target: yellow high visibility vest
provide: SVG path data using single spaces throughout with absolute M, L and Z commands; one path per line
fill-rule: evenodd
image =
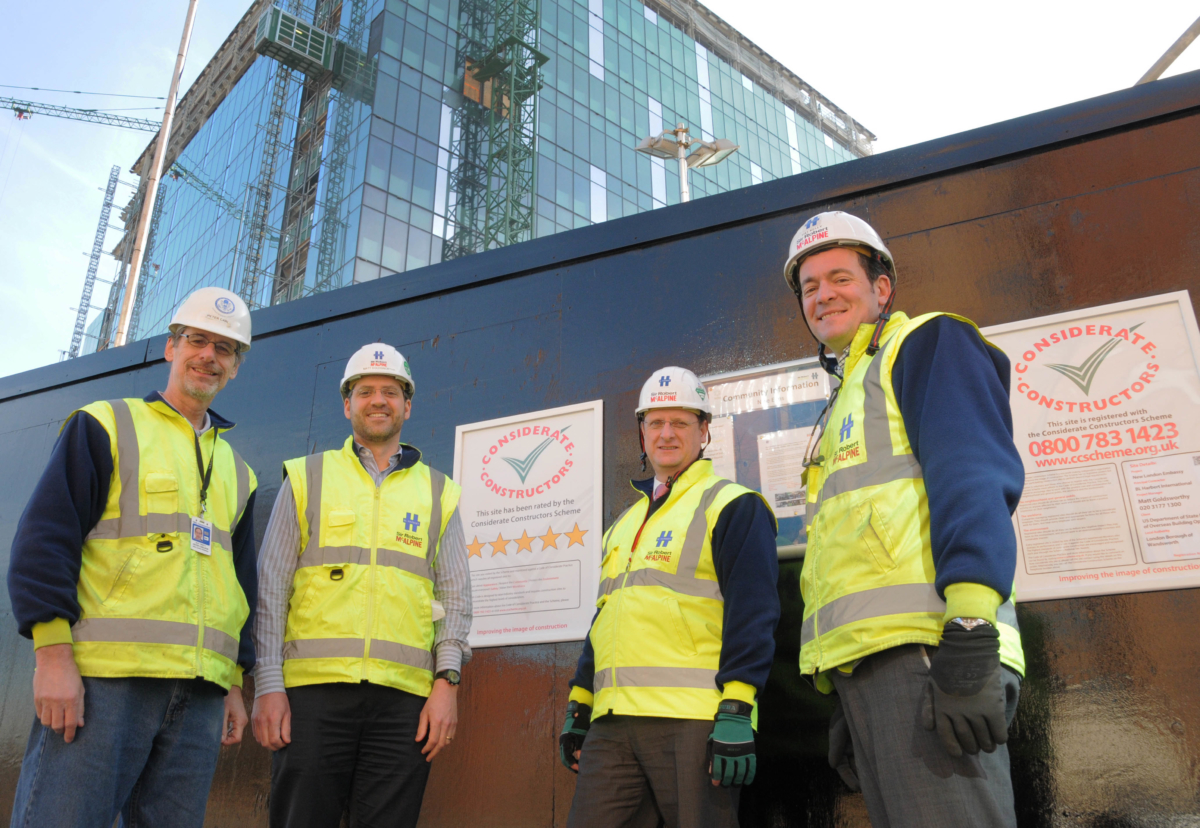
M 872 357 L 864 353 L 874 327 L 863 326 L 853 341 L 843 380 L 817 451 L 824 462 L 807 469 L 807 548 L 801 576 L 804 616 L 801 634 L 800 671 L 805 674 L 819 673 L 906 642 L 935 646 L 940 642 L 946 603 L 936 594 L 929 507 L 922 471 L 910 445 L 892 383 L 892 372 L 902 341 L 922 324 L 942 314 L 933 313 L 911 318 L 896 312 L 884 328 L 882 348 Z M 1012 594 L 997 611 L 1002 661 L 1023 675 L 1024 659 Z M 818 674 L 818 689 L 832 691 L 826 677 Z
M 378 487 L 357 456 L 351 436 L 341 449 L 286 461 L 283 471 L 294 493 L 301 538 L 301 551 L 293 583 L 285 635 L 283 671 L 286 687 L 323 683 L 368 681 L 428 697 L 433 682 L 433 572 L 441 539 L 459 500 L 460 486 L 422 462 L 388 475 Z
M 72 628 L 75 660 L 82 675 L 96 677 L 204 678 L 227 688 L 242 681 L 236 661 L 241 631 L 250 610 L 234 568 L 231 537 L 257 484 L 253 471 L 213 428 L 199 437 L 205 468 L 215 448 L 205 519 L 213 524 L 210 556 L 191 550 L 191 517 L 200 515 L 201 476 L 196 462 L 196 433 L 189 422 L 162 400 L 123 399 L 93 403 L 81 409 L 94 417 L 110 435 L 114 468 L 107 501 L 100 520 L 84 540 L 78 590 L 81 617 Z
M 666 502 L 646 520 L 650 501 L 644 494 L 618 518 L 603 537 L 602 577 L 597 605 L 601 609 L 589 633 L 595 656 L 594 715 L 616 714 L 689 719 L 713 719 L 723 695 L 715 680 L 720 664 L 723 624 L 723 600 L 712 557 L 712 531 L 723 508 L 736 498 L 753 491 L 713 474 L 710 460 L 697 460 L 674 482 Z

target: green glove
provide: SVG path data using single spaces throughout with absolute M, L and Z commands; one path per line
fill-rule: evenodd
M 947 752 L 956 758 L 965 753 L 975 755 L 982 751 L 991 753 L 1008 739 L 1005 698 L 999 653 L 999 633 L 994 626 L 984 625 L 969 631 L 952 621 L 945 627 L 940 645 L 932 658 L 922 712 L 923 725 L 928 730 L 936 730 Z
M 581 750 L 586 735 L 590 727 L 592 710 L 591 706 L 574 701 L 570 701 L 567 706 L 566 718 L 559 738 L 560 758 L 564 766 L 573 772 L 578 773 L 578 760 L 574 757 L 575 752 Z
M 714 727 L 708 741 L 708 755 L 710 762 L 712 780 L 726 787 L 733 785 L 749 785 L 755 777 L 756 763 L 754 733 L 751 723 L 752 705 L 743 701 L 726 699 L 719 704 Z

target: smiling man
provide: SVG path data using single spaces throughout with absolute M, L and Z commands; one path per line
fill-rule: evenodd
M 256 740 L 273 751 L 270 826 L 337 826 L 348 809 L 352 825 L 415 826 L 432 759 L 453 741 L 457 724 L 457 695 L 461 666 L 470 656 L 471 593 L 465 541 L 457 507 L 461 487 L 424 463 L 417 449 L 400 441 L 402 427 L 411 415 L 415 386 L 406 359 L 389 345 L 372 342 L 349 359 L 341 385 L 344 413 L 353 431 L 341 448 L 285 462 L 282 486 L 270 516 L 259 564 L 260 598 L 254 636 L 261 658 L 257 667 L 253 726 Z
M 198 290 L 185 300 L 172 319 L 164 356 L 170 368 L 166 390 L 142 398 L 91 403 L 68 416 L 44 472 L 17 527 L 7 580 L 19 631 L 34 641 L 36 664 L 33 690 L 36 714 L 15 796 L 12 825 L 110 827 L 119 811 L 125 824 L 201 826 L 220 746 L 238 743 L 247 720 L 241 695 L 242 675 L 254 665 L 250 617 L 256 598 L 253 510 L 256 477 L 224 437 L 234 424 L 208 408 L 217 394 L 235 376 L 250 344 L 251 322 L 247 307 L 237 295 L 216 287 Z
M 691 370 L 670 366 L 654 373 L 643 386 L 636 412 L 643 456 L 654 469 L 654 478 L 631 482 L 638 498 L 605 533 L 598 609 L 578 663 L 560 741 L 560 761 L 579 776 L 568 822 L 569 828 L 662 825 L 676 827 L 736 826 L 740 786 L 752 783 L 756 769 L 754 733 L 757 694 L 765 687 L 774 652 L 774 633 L 780 614 L 777 586 L 776 519 L 761 495 L 713 474 L 711 461 L 702 458 L 712 414 L 705 389 Z
M 1012 597 L 1017 548 L 1011 519 L 1023 487 L 1023 468 L 1013 442 L 1007 357 L 964 318 L 935 312 L 912 318 L 892 310 L 897 273 L 890 253 L 871 225 L 847 213 L 829 212 L 810 218 L 792 238 L 784 278 L 798 297 L 805 322 L 820 344 L 820 363 L 840 380 L 821 437 L 808 460 L 807 547 L 801 579 L 804 606 L 800 672 L 815 675 L 817 689 L 839 695 L 830 730 L 830 762 L 853 790 L 862 789 L 875 828 L 939 828 L 1016 825 L 1006 734 L 1015 712 L 1024 662 Z

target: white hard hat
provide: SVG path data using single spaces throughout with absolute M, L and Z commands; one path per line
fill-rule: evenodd
M 375 375 L 396 377 L 406 389 L 410 398 L 415 392 L 415 387 L 408 364 L 402 354 L 392 346 L 379 342 L 363 346 L 351 356 L 346 365 L 340 388 L 343 398 L 348 397 L 351 384 L 364 376 Z
M 802 261 L 813 253 L 836 246 L 861 247 L 871 250 L 886 267 L 894 285 L 896 280 L 895 266 L 891 255 L 878 233 L 865 221 L 848 213 L 840 211 L 819 213 L 807 220 L 792 238 L 788 253 L 789 257 L 785 266 L 785 279 L 793 292 L 799 293 L 798 274 Z
M 218 287 L 205 287 L 195 291 L 184 300 L 175 313 L 169 326 L 170 333 L 177 334 L 186 326 L 232 339 L 239 343 L 239 351 L 249 351 L 251 344 L 251 319 L 249 310 L 240 296 L 228 290 Z
M 640 419 L 647 411 L 654 409 L 685 409 L 695 411 L 707 420 L 711 419 L 711 410 L 706 391 L 697 376 L 689 370 L 674 365 L 655 371 L 642 387 L 636 413 Z

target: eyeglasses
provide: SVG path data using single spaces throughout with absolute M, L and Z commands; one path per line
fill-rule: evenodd
M 678 419 L 667 420 L 659 419 L 645 421 L 646 431 L 654 433 L 661 432 L 669 421 L 672 431 L 684 431 L 699 424 L 699 420 L 686 421 Z
M 202 334 L 194 333 L 180 334 L 180 337 L 186 340 L 190 345 L 198 350 L 203 350 L 211 343 L 216 354 L 223 358 L 229 358 L 234 356 L 237 352 L 236 346 L 228 342 L 213 340 Z

